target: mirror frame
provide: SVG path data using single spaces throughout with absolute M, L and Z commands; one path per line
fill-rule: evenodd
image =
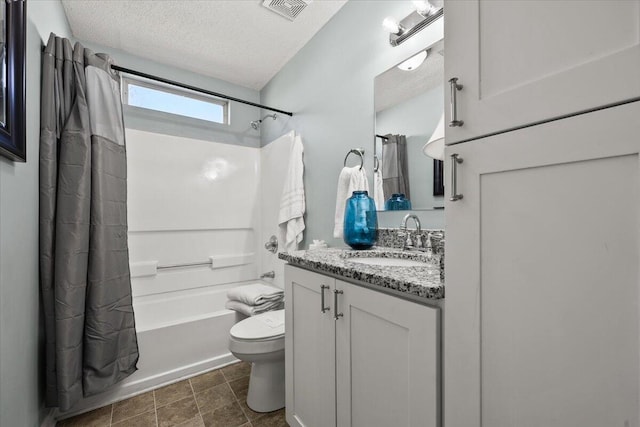
M 26 43 L 26 0 L 5 0 L 6 39 L 6 74 L 7 78 L 6 87 L 6 125 L 0 125 L 0 154 L 14 161 L 26 162 L 26 130 L 25 97 L 26 87 L 25 83 Z

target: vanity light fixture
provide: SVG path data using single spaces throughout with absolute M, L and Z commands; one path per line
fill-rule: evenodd
M 443 7 L 436 7 L 426 0 L 413 2 L 416 10 L 399 22 L 391 17 L 384 18 L 383 27 L 389 31 L 389 41 L 392 46 L 398 46 L 412 36 L 429 25 L 437 19 L 443 16 Z
M 386 17 L 383 21 L 383 27 L 392 34 L 399 35 L 404 31 L 404 28 L 400 26 L 400 24 L 394 18 L 390 17 Z
M 414 7 L 415 5 L 416 12 L 425 17 L 429 15 L 435 8 L 429 1 L 425 0 L 415 0 L 417 1 L 413 1 Z
M 398 65 L 397 68 L 404 71 L 411 71 L 416 69 L 424 62 L 428 55 L 427 50 L 424 50 L 411 57 Z

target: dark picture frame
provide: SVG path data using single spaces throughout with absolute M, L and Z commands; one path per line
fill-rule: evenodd
M 0 154 L 14 161 L 26 162 L 26 132 L 25 97 L 26 89 L 25 85 L 26 39 L 26 0 L 5 0 L 5 10 L 4 23 L 6 30 L 6 74 L 6 99 L 0 100 L 4 102 L 5 116 L 5 123 L 0 123 Z
M 444 196 L 444 162 L 440 160 L 434 159 L 433 162 L 433 196 Z

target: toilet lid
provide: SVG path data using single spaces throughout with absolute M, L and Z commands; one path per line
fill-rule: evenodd
M 279 336 L 284 335 L 284 310 L 277 310 L 264 313 L 248 318 L 237 323 L 231 328 L 230 333 L 233 338 L 244 340 L 262 340 Z

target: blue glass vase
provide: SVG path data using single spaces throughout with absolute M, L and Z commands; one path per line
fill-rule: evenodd
M 345 243 L 354 249 L 359 250 L 371 248 L 376 242 L 377 238 L 377 216 L 375 203 L 373 199 L 368 196 L 368 191 L 354 191 L 351 196 L 346 202 L 343 233 Z
M 385 210 L 411 210 L 411 204 L 410 200 L 406 198 L 405 194 L 401 193 L 394 193 L 385 203 Z

